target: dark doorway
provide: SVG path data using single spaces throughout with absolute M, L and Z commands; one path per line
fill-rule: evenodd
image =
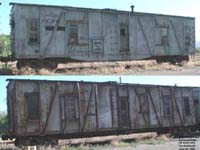
M 128 32 L 129 34 L 128 25 L 120 25 L 120 52 L 129 52 L 129 35 Z

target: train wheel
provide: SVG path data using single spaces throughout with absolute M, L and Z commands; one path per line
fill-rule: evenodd
M 27 143 L 27 139 L 25 142 L 25 140 L 20 138 L 16 138 L 15 141 L 15 146 L 19 146 L 20 147 L 27 144 L 29 145 L 29 143 Z
M 25 67 L 25 66 L 24 62 L 19 60 L 19 62 L 18 60 L 16 65 L 17 69 L 21 69 L 21 68 Z
M 54 146 L 58 145 L 58 139 L 54 139 L 50 138 L 52 139 L 44 139 L 42 146 L 43 145 L 50 146 L 48 145 Z
M 23 60 L 18 60 L 17 65 L 17 69 L 19 69 L 23 68 L 27 66 L 33 68 L 38 68 L 39 65 L 40 67 L 40 63 L 35 61 L 29 60 L 31 61 Z
M 178 59 L 174 57 L 175 58 L 172 58 L 168 61 L 173 65 L 175 65 L 178 61 Z
M 159 63 L 163 63 L 168 62 L 174 65 L 174 64 L 179 63 L 181 63 L 185 61 L 189 61 L 189 60 L 188 56 L 165 56 L 167 57 L 163 56 L 165 57 L 160 56 L 162 57 L 157 57 L 155 58 L 158 64 Z
M 57 68 L 58 64 L 58 63 L 54 61 L 50 62 L 49 60 L 47 61 L 45 61 L 45 68 L 50 69 L 48 70 L 53 70 Z

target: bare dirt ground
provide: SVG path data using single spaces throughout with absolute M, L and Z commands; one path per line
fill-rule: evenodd
M 185 62 L 173 65 L 169 63 L 160 63 L 158 64 L 155 60 L 135 61 L 129 61 L 119 62 L 121 61 L 113 62 L 87 62 L 75 63 L 59 64 L 57 68 L 53 70 L 41 69 L 35 69 L 28 67 L 23 68 L 19 70 L 16 67 L 16 62 L 10 62 L 6 64 L 4 63 L 0 63 L 0 74 L 3 75 L 11 74 L 18 75 L 56 75 L 54 74 L 60 75 L 64 75 L 69 74 L 67 75 L 78 74 L 86 75 L 89 74 L 103 74 L 105 75 L 114 74 L 141 75 L 200 75 L 200 56 L 196 56 L 195 59 L 188 61 L 190 62 Z
M 30 147 L 18 148 L 16 147 L 12 144 L 1 146 L 0 147 L 1 150 L 49 150 L 148 150 L 178 150 L 184 147 L 185 148 L 184 150 L 188 149 L 189 150 L 200 150 L 200 138 L 189 138 L 185 139 L 187 143 L 181 145 L 181 141 L 183 144 L 183 139 L 178 139 L 171 137 L 168 133 L 164 135 L 154 136 L 150 138 L 146 138 L 139 136 L 140 137 L 132 140 L 131 142 L 130 138 L 128 142 L 122 142 L 115 138 L 109 143 L 105 144 L 94 144 L 96 145 L 83 144 L 76 146 L 65 145 L 53 147 L 48 146 L 46 147 L 39 147 L 41 146 L 35 147 Z M 192 140 L 196 140 L 192 143 L 191 145 Z M 77 142 L 76 138 L 74 142 Z M 99 137 L 96 138 L 100 139 Z M 186 140 L 190 139 L 189 140 L 189 141 Z

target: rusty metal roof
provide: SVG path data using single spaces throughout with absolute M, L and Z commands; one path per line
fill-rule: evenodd
M 84 81 L 73 81 L 57 80 L 46 80 L 30 79 L 8 79 L 5 81 L 12 81 L 27 82 L 61 82 L 76 83 L 87 83 L 102 84 L 108 84 L 116 86 L 119 85 L 124 85 L 128 86 L 126 85 L 133 86 L 140 86 L 155 87 L 173 87 L 188 88 L 200 88 L 200 87 L 190 86 L 181 86 L 173 85 L 175 86 L 167 85 L 160 85 L 146 84 L 130 83 L 121 83 L 113 81 L 102 82 Z
M 39 4 L 23 3 L 19 3 L 11 2 L 10 5 L 14 5 L 29 6 L 44 7 L 56 7 L 64 9 L 65 7 L 65 9 L 78 10 L 76 9 L 83 11 L 96 11 L 108 13 L 120 13 L 127 14 L 142 15 L 151 15 L 155 16 L 153 15 L 166 16 L 166 17 L 169 16 L 173 17 L 186 18 L 195 19 L 195 17 L 185 16 L 170 15 L 164 14 L 157 14 L 142 12 L 134 12 L 121 10 L 113 9 L 105 8 L 107 9 L 101 9 L 87 8 L 79 7 L 63 6 L 53 5 Z

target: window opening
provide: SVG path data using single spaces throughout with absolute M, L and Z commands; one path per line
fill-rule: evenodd
M 190 108 L 189 97 L 184 97 L 184 105 L 185 115 L 188 116 L 191 114 Z
M 71 45 L 77 45 L 79 43 L 78 40 L 78 25 L 76 24 L 70 24 L 69 27 L 69 35 L 68 44 Z
M 28 119 L 29 120 L 39 120 L 39 111 L 40 113 L 39 104 L 39 93 L 37 92 L 33 93 L 26 93 L 24 94 L 27 105 L 27 111 L 28 117 L 27 115 Z
M 39 44 L 39 20 L 37 19 L 29 19 L 28 22 L 28 43 L 31 45 L 35 45 Z
M 171 96 L 169 95 L 163 95 L 163 113 L 164 117 L 169 117 L 171 114 Z
M 139 95 L 139 112 L 142 113 L 147 113 L 148 111 L 148 105 L 146 97 L 146 94 L 144 93 L 140 94 Z

